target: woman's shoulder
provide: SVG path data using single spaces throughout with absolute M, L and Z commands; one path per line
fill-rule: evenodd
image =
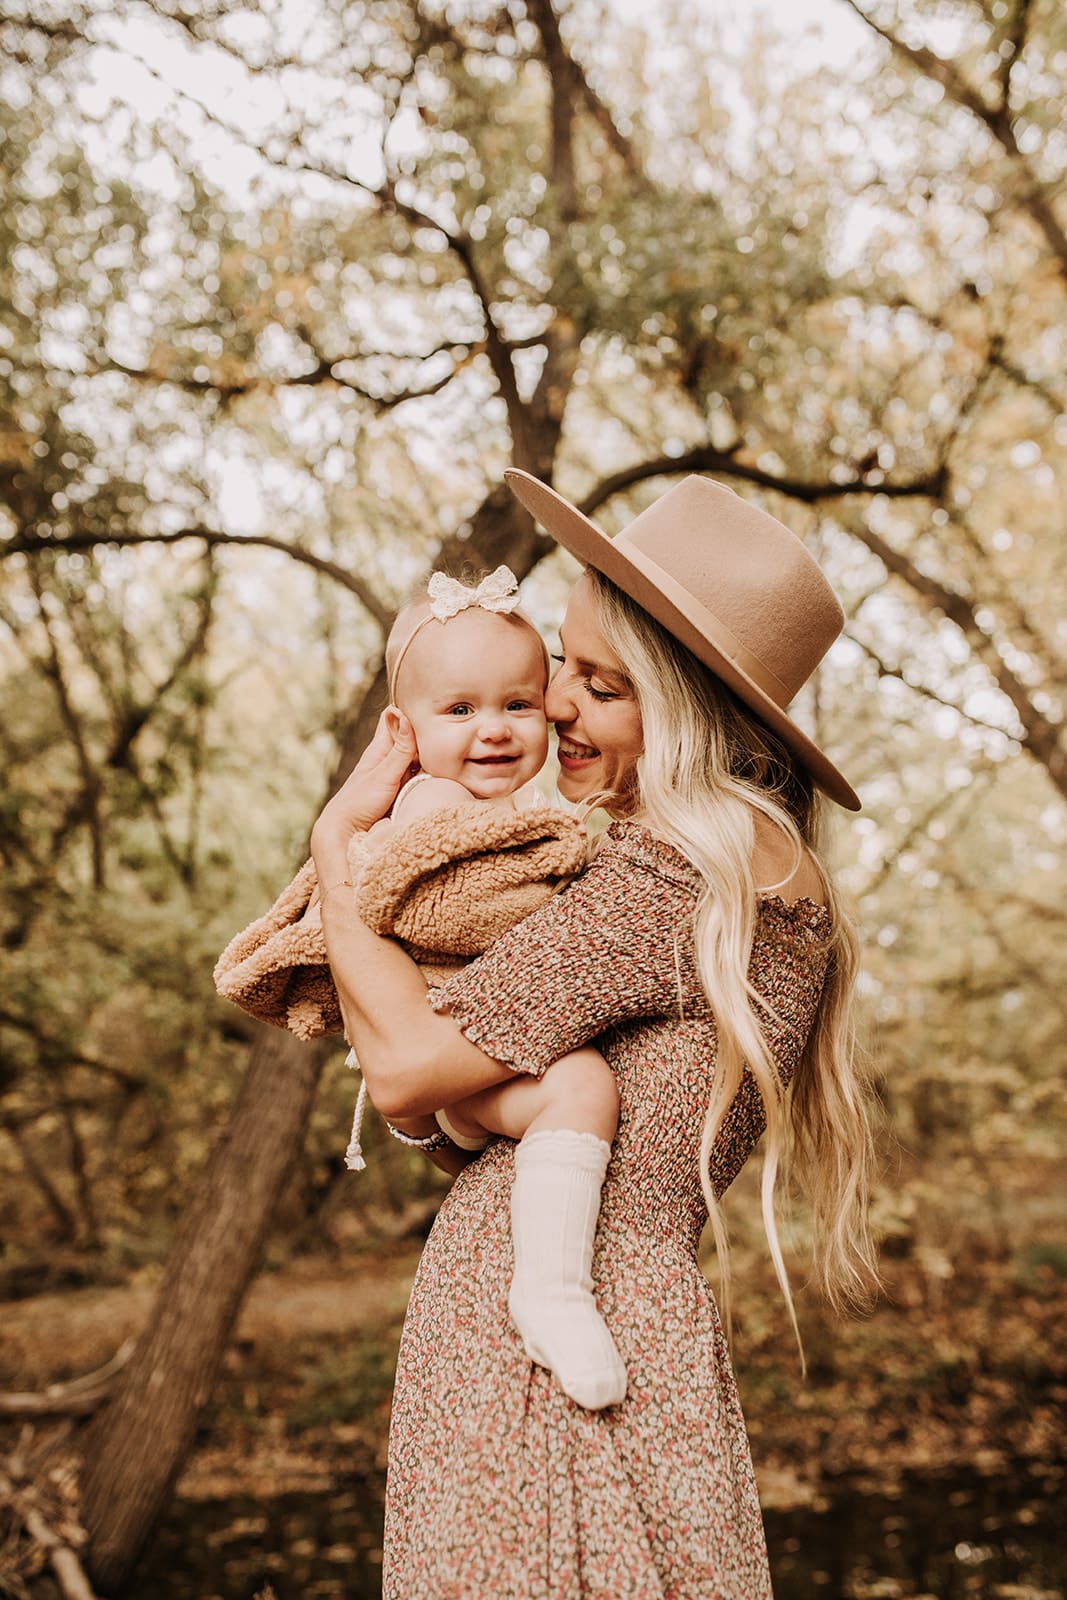
M 833 915 L 826 903 L 804 896 L 788 899 L 775 892 L 766 892 L 759 895 L 758 928 L 757 940 L 778 946 L 784 942 L 821 948 L 828 945 L 833 926 Z
M 805 849 L 797 859 L 792 841 L 765 817 L 757 815 L 755 819 L 755 843 L 753 865 L 755 880 L 764 896 L 788 904 L 799 902 L 824 906 L 827 897 L 823 873 L 812 854 Z
M 805 850 L 797 861 L 791 844 L 780 831 L 762 818 L 757 818 L 754 870 L 759 889 L 760 917 L 762 930 L 777 939 L 794 936 L 805 942 L 821 943 L 832 928 L 833 918 L 827 902 L 826 883 L 821 869 L 813 856 Z

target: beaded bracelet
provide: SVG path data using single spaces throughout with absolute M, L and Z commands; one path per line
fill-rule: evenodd
M 430 1135 L 421 1137 L 412 1136 L 404 1133 L 386 1120 L 385 1125 L 391 1136 L 403 1144 L 413 1148 L 417 1148 L 425 1153 L 430 1153 L 442 1148 L 451 1142 L 448 1135 L 443 1130 L 439 1129 Z

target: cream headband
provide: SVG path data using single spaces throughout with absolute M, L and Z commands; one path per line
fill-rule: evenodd
M 394 657 L 389 678 L 389 694 L 392 701 L 395 697 L 395 688 L 401 664 L 412 643 L 421 630 L 431 621 L 444 623 L 464 611 L 473 607 L 506 616 L 516 610 L 519 600 L 517 580 L 507 565 L 501 565 L 473 588 L 438 571 L 430 577 L 427 592 L 429 611 L 414 624 Z

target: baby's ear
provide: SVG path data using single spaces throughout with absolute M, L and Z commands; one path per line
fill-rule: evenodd
M 384 718 L 387 729 L 395 745 L 402 747 L 409 747 L 413 757 L 417 754 L 413 728 L 407 716 L 395 705 L 390 705 L 385 708 Z

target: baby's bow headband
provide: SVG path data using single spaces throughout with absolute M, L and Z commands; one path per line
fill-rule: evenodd
M 492 612 L 508 614 L 516 608 L 519 599 L 517 581 L 512 571 L 505 565 L 500 565 L 494 572 L 483 579 L 478 585 L 471 587 L 441 572 L 435 572 L 429 580 L 428 593 L 431 614 L 434 619 L 443 622 L 471 607 L 478 607 Z
M 401 663 L 413 641 L 424 626 L 431 621 L 446 622 L 467 609 L 475 607 L 498 614 L 509 614 L 517 608 L 519 599 L 517 578 L 508 566 L 502 565 L 474 586 L 469 586 L 441 572 L 432 573 L 428 586 L 429 614 L 421 618 L 411 630 L 393 659 L 389 690 L 391 699 L 395 697 L 395 688 Z

